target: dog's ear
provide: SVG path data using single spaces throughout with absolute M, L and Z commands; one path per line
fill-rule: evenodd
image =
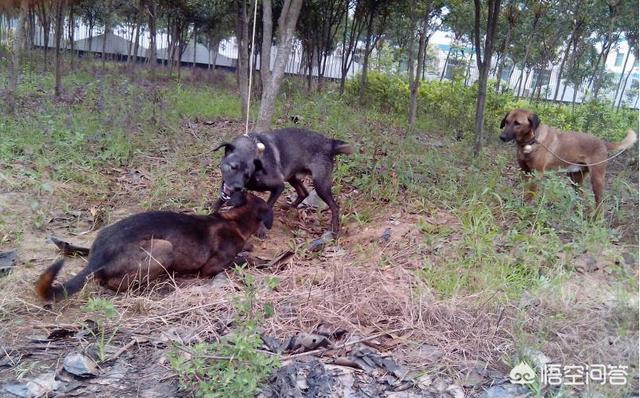
M 254 159 L 254 164 L 255 170 L 256 172 L 264 169 L 263 165 L 260 159 Z
M 231 151 L 235 150 L 235 146 L 229 143 L 225 143 L 221 143 L 221 144 L 212 150 L 215 152 L 224 147 L 225 149 L 225 157 L 229 152 L 233 152 Z
M 529 124 L 531 128 L 532 131 L 538 130 L 537 129 L 540 124 L 540 121 L 538 115 L 534 113 L 531 113 L 528 118 Z
M 504 117 L 501 122 L 500 124 L 500 128 L 504 128 L 505 127 L 507 118 L 509 114 L 509 111 Z
M 260 215 L 260 219 L 263 223 L 267 229 L 271 229 L 273 225 L 273 210 L 269 207 L 268 207 L 262 211 Z

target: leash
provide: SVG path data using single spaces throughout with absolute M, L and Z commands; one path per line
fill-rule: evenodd
M 546 150 L 559 160 L 570 165 L 584 167 L 591 167 L 599 165 L 607 162 L 617 157 L 627 150 L 626 148 L 620 151 L 614 155 L 604 160 L 594 163 L 589 164 L 581 163 L 575 163 L 564 159 L 551 150 L 541 142 L 537 140 L 537 137 L 535 137 L 533 143 L 538 143 Z
M 258 0 L 254 0 L 254 9 L 253 22 L 252 37 L 251 50 L 248 62 L 249 62 L 249 77 L 248 86 L 247 101 L 246 112 L 245 131 L 244 136 L 248 136 L 249 130 L 249 121 L 251 93 L 252 88 L 253 68 L 252 59 L 254 55 L 255 47 L 255 36 L 256 28 L 257 12 L 257 8 Z

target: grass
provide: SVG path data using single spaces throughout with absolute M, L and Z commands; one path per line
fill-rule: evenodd
M 280 274 L 266 275 L 264 291 L 273 294 L 276 277 L 282 281 L 276 290 L 288 288 L 287 282 L 310 291 L 324 287 L 337 291 L 334 285 L 325 286 L 325 281 L 352 272 L 364 281 L 367 271 L 382 278 L 407 267 L 408 274 L 389 281 L 406 281 L 416 296 L 428 295 L 439 303 L 466 310 L 469 302 L 482 303 L 480 311 L 488 315 L 510 307 L 508 319 L 502 326 L 510 339 L 510 354 L 532 347 L 571 361 L 581 356 L 590 360 L 637 361 L 637 357 L 624 357 L 624 344 L 609 351 L 592 346 L 594 340 L 613 333 L 627 343 L 637 337 L 637 266 L 625 267 L 619 252 L 637 250 L 637 170 L 610 171 L 614 176 L 607 189 L 606 216 L 595 220 L 588 216 L 592 198 L 575 193 L 562 175 L 550 173 L 540 184 L 539 194 L 533 204 L 522 202 L 524 188 L 517 176 L 512 148 L 498 146 L 491 138 L 484 154 L 476 159 L 471 154 L 471 136 L 458 141 L 446 134 L 433 132 L 438 122 L 423 112 L 414 131 L 409 131 L 402 114 L 352 107 L 330 89 L 320 94 L 307 95 L 295 81 L 288 81 L 278 107 L 275 127 L 291 125 L 287 116 L 302 115 L 302 125 L 354 144 L 354 155 L 338 157 L 334 173 L 334 191 L 341 193 L 342 221 L 348 227 L 347 249 L 355 252 L 330 272 L 306 267 L 324 262 L 317 256 L 306 257 L 299 249 L 309 236 L 294 228 L 281 247 L 295 250 L 302 274 L 288 281 Z M 221 83 L 212 87 L 187 74 L 179 84 L 163 75 L 155 85 L 143 80 L 135 83 L 120 77 L 116 66 L 107 74 L 96 74 L 89 63 L 65 77 L 65 97 L 59 101 L 51 99 L 52 78 L 27 69 L 20 86 L 21 110 L 16 116 L 0 115 L 0 179 L 2 190 L 31 199 L 21 207 L 11 203 L 0 211 L 0 248 L 21 246 L 25 236 L 43 236 L 53 215 L 97 206 L 111 211 L 141 209 L 188 209 L 202 213 L 217 191 L 219 154 L 210 151 L 220 142 L 243 131 L 238 95 L 225 87 L 228 76 L 217 78 Z M 256 349 L 256 324 L 243 328 L 251 318 L 244 317 L 234 330 L 245 346 L 202 346 L 191 351 L 189 355 L 251 355 Z M 370 228 L 386 227 L 392 214 L 412 217 L 405 234 L 415 240 L 407 246 L 378 248 L 378 236 L 364 236 Z M 575 272 L 572 259 L 586 252 L 608 263 L 603 280 L 580 289 L 581 275 Z M 204 360 L 194 369 L 176 352 L 173 366 L 180 372 L 209 372 Z M 273 364 L 262 362 L 254 364 L 259 371 L 246 376 L 249 384 L 258 381 Z M 570 330 L 579 345 L 573 347 L 557 338 L 556 330 Z M 232 376 L 240 371 L 227 362 L 223 370 L 218 362 L 216 370 Z M 533 309 L 519 304 L 531 297 L 540 298 L 541 304 Z M 10 320 L 12 307 L 0 311 L 0 320 Z M 597 327 L 588 323 L 593 318 L 604 324 Z M 589 335 L 572 325 L 582 325 Z M 637 151 L 628 157 L 637 162 Z M 367 324 L 362 319 L 352 325 Z M 373 262 L 376 271 L 367 268 Z

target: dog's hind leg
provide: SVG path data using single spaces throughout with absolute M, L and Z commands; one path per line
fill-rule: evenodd
M 589 170 L 591 174 L 591 184 L 595 199 L 596 210 L 596 214 L 601 211 L 605 181 L 606 168 L 606 164 L 602 164 L 590 167 Z
M 323 166 L 314 168 L 311 170 L 313 179 L 314 187 L 318 195 L 329 207 L 332 213 L 331 224 L 331 232 L 337 235 L 339 231 L 339 207 L 333 197 L 331 190 L 331 174 L 332 170 L 331 166 L 327 167 L 321 167 Z
M 291 208 L 295 208 L 303 201 L 308 197 L 309 193 L 301 180 L 297 176 L 293 176 L 287 181 L 292 185 L 296 191 L 297 195 L 296 199 L 290 205 Z
M 168 275 L 174 260 L 173 249 L 173 245 L 168 241 L 160 239 L 150 239 L 131 246 L 115 259 L 105 268 L 102 279 L 107 287 L 113 290 L 118 291 L 126 290 L 133 284 L 146 284 L 164 274 Z

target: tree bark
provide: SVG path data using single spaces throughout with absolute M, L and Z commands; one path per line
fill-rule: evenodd
M 192 70 L 195 70 L 197 58 L 196 57 L 197 53 L 196 49 L 197 45 L 197 25 L 194 24 L 194 28 L 193 47 L 193 55 Z
M 617 105 L 616 109 L 619 110 L 623 101 L 624 93 L 625 93 L 629 78 L 632 73 L 634 68 L 632 67 L 627 74 L 621 89 L 620 98 Z M 631 52 L 631 48 L 629 48 L 629 52 Z
M 156 25 L 156 4 L 155 0 L 147 0 L 146 7 L 147 7 L 148 19 L 150 38 L 150 43 L 148 60 L 151 70 L 151 78 L 155 80 L 157 65 L 157 48 Z
M 623 68 L 619 79 L 614 97 L 614 99 L 612 103 L 612 109 L 616 107 L 616 104 L 621 86 L 625 73 L 630 54 L 631 54 L 631 48 L 628 48 L 628 49 L 623 66 Z M 622 94 L 621 97 L 622 99 Z
M 71 70 L 75 70 L 75 59 L 77 55 L 75 52 L 75 45 L 74 41 L 75 35 L 75 21 L 74 8 L 72 4 L 69 8 L 69 18 L 68 33 L 70 44 L 70 54 L 71 52 L 70 66 Z
M 55 51 L 55 86 L 54 91 L 55 97 L 60 97 L 62 89 L 62 59 L 60 50 L 64 27 L 63 10 L 65 4 L 65 0 L 57 0 L 56 10 L 56 14 Z
M 236 36 L 238 39 L 238 58 L 237 77 L 241 103 L 242 117 L 244 120 L 248 113 L 247 104 L 248 94 L 248 72 L 249 68 L 248 49 L 248 45 L 249 37 L 248 28 L 247 9 L 245 0 L 235 0 L 236 8 Z
M 258 131 L 265 131 L 270 128 L 275 106 L 275 100 L 280 88 L 285 71 L 285 68 L 290 55 L 296 25 L 302 4 L 302 0 L 285 0 L 284 5 L 278 20 L 278 32 L 277 53 L 271 78 L 263 88 L 261 99 L 258 122 L 256 127 Z
M 476 156 L 481 152 L 484 139 L 484 113 L 486 102 L 487 82 L 489 69 L 491 65 L 491 61 L 493 50 L 493 42 L 497 27 L 501 0 L 487 0 L 487 6 L 488 7 L 486 36 L 484 42 L 484 51 L 481 51 L 480 44 L 480 34 L 481 4 L 480 0 L 474 0 L 474 39 L 476 55 L 476 61 L 479 73 L 478 95 L 476 105 L 475 121 L 474 125 L 476 134 L 473 151 Z
M 28 10 L 28 0 L 21 0 L 20 5 L 18 24 L 15 29 L 15 34 L 12 52 L 12 59 L 9 63 L 9 74 L 8 88 L 6 97 L 7 107 L 10 114 L 14 114 L 16 110 L 16 94 L 20 71 L 20 60 L 24 45 L 23 41 L 25 36 L 26 22 Z
M 451 51 L 452 53 L 452 48 L 451 45 L 447 53 L 447 55 L 445 61 L 444 68 L 443 66 L 442 72 L 440 77 L 440 81 L 442 81 L 446 72 L 447 67 L 449 62 Z M 455 43 L 455 40 L 454 41 Z
M 271 79 L 271 54 L 273 25 L 271 0 L 263 0 L 263 9 L 262 44 L 260 58 L 260 74 L 263 88 L 266 87 Z
M 368 65 L 371 43 L 371 36 L 373 33 L 373 25 L 374 13 L 370 11 L 369 18 L 367 24 L 367 32 L 365 42 L 365 50 L 362 71 L 360 78 L 359 92 L 358 96 L 360 104 L 363 104 L 367 81 L 367 77 Z

